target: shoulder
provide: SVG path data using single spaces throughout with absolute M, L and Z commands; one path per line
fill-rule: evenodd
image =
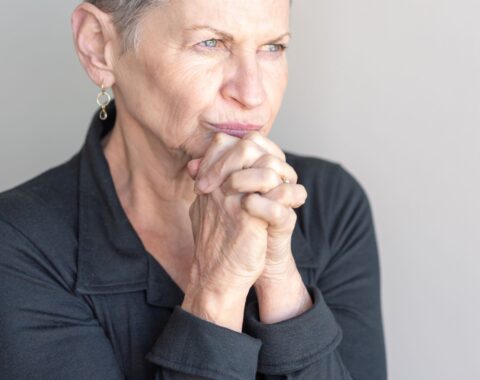
M 58 166 L 53 167 L 30 179 L 14 187 L 0 193 L 0 268 L 10 268 L 39 279 L 44 278 L 49 281 L 53 272 L 60 276 L 59 280 L 64 281 L 66 272 L 70 273 L 65 277 L 73 277 L 73 268 L 75 264 L 76 231 L 78 186 L 78 156 L 76 155 Z
M 61 215 L 66 218 L 70 217 L 71 205 L 69 201 L 77 196 L 78 180 L 78 155 L 74 155 L 67 161 L 49 169 L 24 182 L 17 185 L 0 193 L 0 219 L 5 219 L 15 224 L 19 224 L 30 223 L 40 216 L 47 217 L 53 215 Z

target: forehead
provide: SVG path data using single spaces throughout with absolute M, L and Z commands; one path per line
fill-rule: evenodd
M 243 36 L 256 35 L 261 36 L 288 32 L 289 24 L 290 0 L 171 0 L 168 7 L 161 9 L 161 17 L 167 19 L 170 31 L 174 32 L 184 31 L 198 25 L 208 25 L 214 28 L 226 31 L 239 38 Z

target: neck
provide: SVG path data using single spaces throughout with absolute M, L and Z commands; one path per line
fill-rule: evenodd
M 153 136 L 134 122 L 126 124 L 118 115 L 113 129 L 102 141 L 103 148 L 112 176 L 116 191 L 123 207 L 130 219 L 134 219 L 138 228 L 149 230 L 154 230 L 155 225 L 172 226 L 171 221 L 187 222 L 188 210 L 196 196 L 193 189 L 194 182 L 188 173 L 187 164 L 191 157 L 184 152 L 168 149 L 158 137 Z

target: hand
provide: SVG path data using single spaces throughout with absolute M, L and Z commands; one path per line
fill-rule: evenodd
M 232 292 L 247 293 L 261 273 L 264 266 L 267 246 L 267 231 L 268 223 L 249 214 L 242 206 L 243 194 L 224 194 L 221 189 L 213 189 L 210 193 L 198 196 L 190 208 L 190 216 L 195 244 L 195 254 L 191 276 L 191 289 L 196 288 L 205 289 L 212 293 Z M 213 153 L 228 150 L 231 145 L 236 142 L 226 138 L 226 134 L 217 134 L 209 148 L 206 157 Z M 190 172 L 192 168 L 191 162 L 188 167 Z
M 293 168 L 285 162 L 285 156 L 278 146 L 257 132 L 253 132 L 240 139 L 220 133 L 225 144 L 220 144 L 215 148 L 209 150 L 203 159 L 192 160 L 189 164 L 190 175 L 197 179 L 196 186 L 197 192 L 207 194 L 220 186 L 223 193 L 227 194 L 250 193 L 245 195 L 242 207 L 252 215 L 269 223 L 266 259 L 264 270 L 256 283 L 261 283 L 278 279 L 284 279 L 295 272 L 296 268 L 291 251 L 291 237 L 296 221 L 296 215 L 293 209 L 302 205 L 307 195 L 305 188 L 301 185 L 297 185 L 297 176 Z M 289 179 L 290 183 L 282 183 L 281 176 Z

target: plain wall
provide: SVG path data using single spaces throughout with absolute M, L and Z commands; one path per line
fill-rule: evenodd
M 480 380 L 480 329 L 479 274 L 480 262 L 480 105 L 480 2 L 476 0 L 296 0 L 292 17 L 293 38 L 289 49 L 290 81 L 283 107 L 271 137 L 285 149 L 341 162 L 364 186 L 372 205 L 382 265 L 382 295 L 390 379 Z M 70 28 L 70 15 L 77 1 L 42 0 L 38 1 L 0 3 L 0 103 L 2 119 L 0 132 L 0 191 L 11 187 L 71 157 L 83 143 L 88 124 L 96 107 L 97 88 L 87 78 L 74 53 Z

